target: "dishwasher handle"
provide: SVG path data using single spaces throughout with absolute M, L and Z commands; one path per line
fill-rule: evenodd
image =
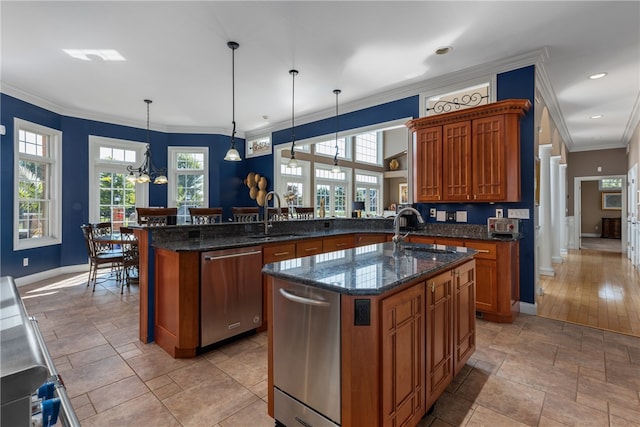
M 210 256 L 208 255 L 204 256 L 204 260 L 207 261 L 217 260 L 221 259 L 232 258 L 251 255 L 261 254 L 261 250 L 257 250 L 255 251 L 243 252 L 231 254 L 224 255 Z
M 307 298 L 298 296 L 288 292 L 284 289 L 280 288 L 279 291 L 282 296 L 287 299 L 294 302 L 315 306 L 323 307 L 327 307 L 331 305 L 329 302 L 325 301 Z

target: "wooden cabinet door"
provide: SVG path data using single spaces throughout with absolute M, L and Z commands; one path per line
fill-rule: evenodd
M 426 358 L 426 383 L 427 387 L 426 394 L 426 408 L 431 407 L 453 379 L 453 327 L 452 323 L 453 317 L 453 302 L 452 298 L 453 278 L 451 270 L 429 279 L 426 283 L 426 310 L 427 314 L 426 327 L 426 346 L 427 351 Z
M 386 242 L 389 238 L 387 234 L 356 234 L 355 239 L 355 243 L 356 247 L 361 246 Z
M 475 261 L 470 261 L 458 267 L 454 270 L 455 295 L 454 312 L 454 376 L 459 372 L 475 350 Z
M 497 313 L 499 308 L 498 305 L 498 273 L 497 244 L 492 242 L 468 241 L 464 245 L 479 251 L 475 256 L 476 264 L 476 278 L 475 282 L 476 302 L 476 309 L 486 313 Z M 506 258 L 499 261 L 502 262 L 510 262 Z
M 323 243 L 322 239 L 308 239 L 304 240 L 301 240 L 296 243 L 296 257 L 302 257 L 314 255 L 319 254 L 323 252 Z
M 353 248 L 355 244 L 355 238 L 353 234 L 348 235 L 342 235 L 331 237 L 327 237 L 323 239 L 323 252 L 328 252 Z
M 504 127 L 504 116 L 500 115 L 474 120 L 473 124 L 473 193 L 475 201 L 491 201 L 504 200 L 506 196 L 507 179 L 506 170 Z
M 443 144 L 442 135 L 442 126 L 424 128 L 416 132 L 414 143 L 414 202 L 442 201 L 442 153 Z
M 467 201 L 471 200 L 472 188 L 472 174 L 471 122 L 467 121 L 444 125 L 442 133 L 443 143 L 443 199 L 450 201 Z
M 382 413 L 383 417 L 382 426 L 408 426 L 417 425 L 425 412 L 425 352 L 428 348 L 425 344 L 425 319 L 424 315 L 425 299 L 425 288 L 424 283 L 419 283 L 413 287 L 384 299 L 381 303 L 382 363 Z

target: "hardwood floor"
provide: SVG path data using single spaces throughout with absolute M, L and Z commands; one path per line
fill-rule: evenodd
M 589 249 L 569 250 L 562 264 L 554 264 L 556 277 L 541 276 L 540 282 L 545 294 L 537 296 L 537 314 L 543 317 L 560 320 L 640 337 L 640 274 L 622 253 Z

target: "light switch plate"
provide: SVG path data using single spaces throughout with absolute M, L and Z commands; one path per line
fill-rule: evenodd
M 440 222 L 445 222 L 446 220 L 446 211 L 437 211 L 436 216 L 436 220 Z
M 457 211 L 456 214 L 456 222 L 467 222 L 467 211 Z
M 496 218 L 502 218 L 503 216 L 503 209 L 496 209 L 496 213 L 495 214 Z
M 529 209 L 508 209 L 508 218 L 531 219 L 530 218 Z

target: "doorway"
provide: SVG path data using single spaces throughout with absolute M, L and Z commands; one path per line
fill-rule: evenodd
M 572 237 L 574 249 L 584 249 L 583 238 L 614 239 L 619 243 L 620 253 L 626 253 L 627 245 L 627 222 L 623 218 L 623 213 L 627 212 L 626 176 L 622 175 L 607 176 L 575 177 L 574 182 L 574 232 Z M 614 190 L 603 188 L 599 185 L 602 179 L 616 179 L 621 181 L 621 188 Z

